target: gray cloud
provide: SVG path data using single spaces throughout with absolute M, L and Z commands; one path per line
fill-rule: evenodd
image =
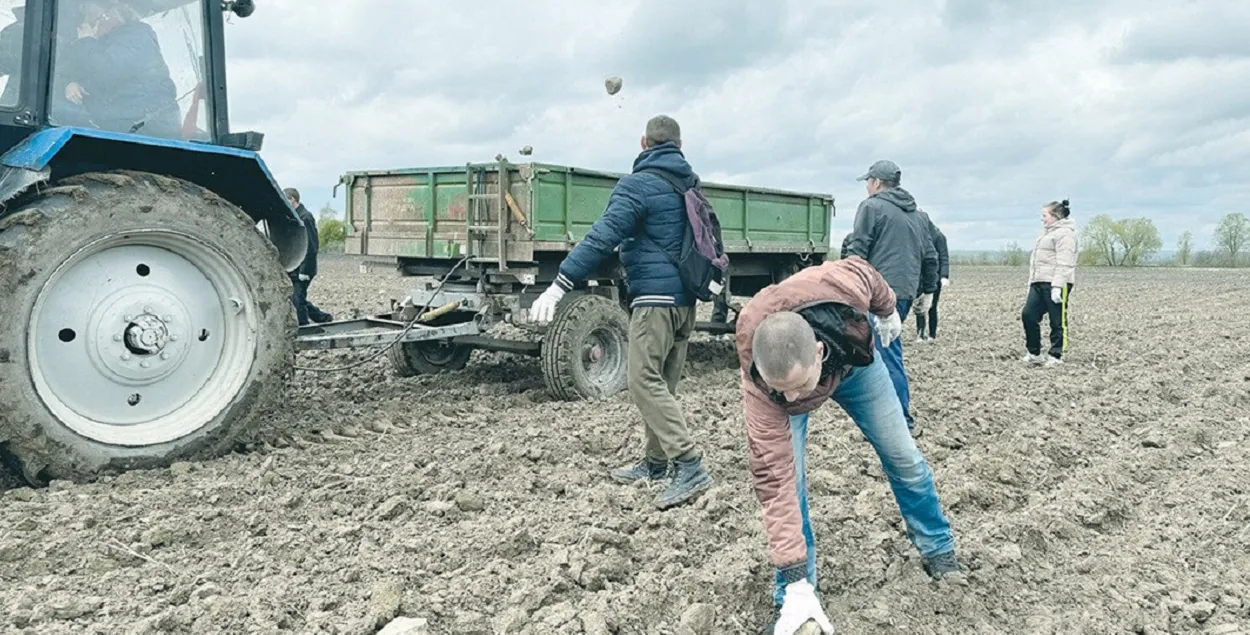
M 997 248 L 1011 240 L 1028 245 L 1038 229 L 1037 208 L 1046 201 L 1070 196 L 1079 222 L 1099 213 L 1152 217 L 1169 245 L 1184 229 L 1207 228 L 1250 198 L 1250 39 L 1250 4 L 1236 0 L 1110 0 L 1099 3 L 1068 1 L 909 0 L 882 6 L 848 0 L 787 0 L 774 3 L 644 0 L 603 5 L 570 2 L 516 3 L 482 0 L 469 6 L 378 1 L 266 0 L 251 19 L 233 21 L 228 30 L 232 114 L 236 126 L 267 132 L 265 155 L 280 180 L 325 200 L 338 175 L 348 170 L 462 164 L 533 145 L 536 160 L 614 171 L 629 170 L 645 120 L 659 111 L 674 115 L 683 126 L 687 155 L 705 179 L 833 194 L 840 210 L 834 231 L 844 231 L 865 192 L 855 178 L 878 157 L 900 162 L 906 186 L 947 232 L 956 248 Z M 603 92 L 603 77 L 623 75 L 625 89 L 613 97 Z

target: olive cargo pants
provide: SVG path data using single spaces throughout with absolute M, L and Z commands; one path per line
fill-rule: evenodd
M 692 459 L 699 455 L 676 396 L 678 384 L 684 369 L 689 341 L 695 325 L 695 306 L 685 307 L 635 307 L 632 312 L 629 329 L 628 360 L 628 389 L 644 421 L 646 440 L 646 456 L 657 462 Z

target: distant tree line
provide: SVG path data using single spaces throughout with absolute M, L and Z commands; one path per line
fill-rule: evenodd
M 1250 220 L 1243 213 L 1233 213 L 1225 216 L 1215 229 L 1213 250 L 1195 251 L 1193 233 L 1187 230 L 1178 237 L 1176 249 L 1171 258 L 1164 260 L 1154 259 L 1163 246 L 1155 224 L 1148 218 L 1115 219 L 1107 215 L 1095 216 L 1081 229 L 1079 265 L 1130 267 L 1153 265 L 1157 266 L 1232 267 L 1250 266 Z M 1029 253 L 1016 242 L 1010 242 L 999 252 L 965 256 L 952 254 L 951 259 L 953 264 L 978 265 L 1022 266 L 1028 263 Z

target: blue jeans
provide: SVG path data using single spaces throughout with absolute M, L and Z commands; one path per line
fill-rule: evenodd
M 839 404 L 859 427 L 877 453 L 907 528 L 907 536 L 924 558 L 954 550 L 954 540 L 949 523 L 941 510 L 931 470 L 905 425 L 900 404 L 881 356 L 875 356 L 870 366 L 854 368 L 842 381 L 832 395 L 832 400 Z M 806 447 L 808 414 L 789 417 L 794 453 L 797 492 L 802 519 L 802 530 L 807 548 L 807 578 L 816 586 L 816 562 L 815 543 L 809 516 L 806 477 Z M 778 573 L 775 580 L 774 599 L 779 607 L 784 599 L 784 582 Z
M 887 347 L 882 347 L 879 337 L 874 338 L 876 351 L 886 364 L 894 389 L 900 402 L 908 429 L 914 428 L 914 421 L 910 409 L 910 395 L 908 381 L 903 363 L 902 338 L 901 334 Z M 909 298 L 897 300 L 896 308 L 902 322 L 906 322 L 913 300 Z

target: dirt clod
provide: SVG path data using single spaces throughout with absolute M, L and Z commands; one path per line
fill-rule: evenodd
M 623 79 L 618 76 L 611 76 L 605 79 L 605 89 L 609 95 L 614 95 L 618 93 L 622 87 L 623 83 Z
M 716 610 L 708 604 L 693 604 L 682 613 L 680 625 L 692 635 L 712 635 L 715 631 Z
M 377 635 L 431 635 L 427 619 L 419 618 L 399 617 L 389 623 L 379 631 Z

